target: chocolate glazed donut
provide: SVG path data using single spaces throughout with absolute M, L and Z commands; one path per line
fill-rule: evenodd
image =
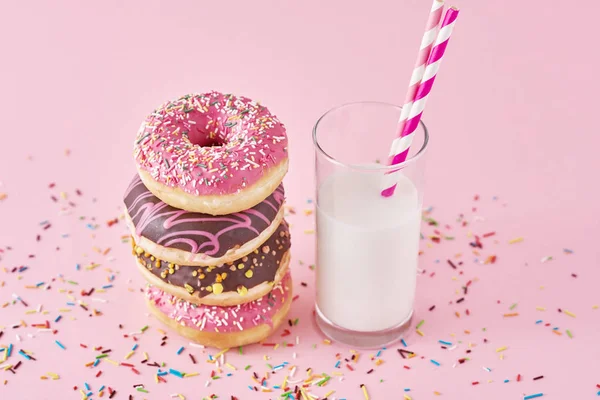
M 290 235 L 288 226 L 284 219 L 273 234 L 259 248 L 235 261 L 218 266 L 192 266 L 175 264 L 160 259 L 147 252 L 132 241 L 133 253 L 136 257 L 145 278 L 152 284 L 171 294 L 184 298 L 189 301 L 201 304 L 230 305 L 245 303 L 263 295 L 270 290 L 271 286 L 284 276 L 289 263 Z
M 284 187 L 280 185 L 271 195 L 251 209 L 228 215 L 216 216 L 177 209 L 161 201 L 146 188 L 137 174 L 127 188 L 124 198 L 129 225 L 137 245 L 154 256 L 168 262 L 189 265 L 214 266 L 233 261 L 248 253 L 252 252 L 271 236 L 283 218 Z

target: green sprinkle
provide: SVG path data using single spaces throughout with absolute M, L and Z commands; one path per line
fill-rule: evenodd
M 319 386 L 322 386 L 323 385 L 332 378 L 329 376 L 327 376 L 316 384 Z
M 450 240 L 450 241 L 455 239 L 455 237 L 453 236 L 444 236 L 445 241 L 446 240 Z
M 194 108 L 187 108 L 189 109 L 184 109 L 184 112 L 187 113 L 188 113 L 194 110 Z
M 272 370 L 273 368 L 271 364 L 267 363 L 266 366 L 267 364 L 268 369 Z
M 239 346 L 238 352 L 241 356 L 243 353 L 243 347 L 241 346 Z
M 247 365 L 244 369 L 245 370 L 247 370 L 251 368 L 251 365 Z
M 567 329 L 566 331 L 566 335 L 567 334 L 569 338 L 573 338 L 572 333 L 571 334 L 570 330 Z
M 215 380 L 220 379 L 220 376 L 213 376 L 212 379 Z
M 293 325 L 297 325 L 299 321 L 299 318 L 296 318 L 293 323 Z
M 143 332 L 147 330 L 148 329 L 148 325 L 144 326 L 142 329 L 141 327 L 141 332 Z
M 99 359 L 104 358 L 108 356 L 108 354 L 101 354 L 99 355 L 98 356 L 97 354 L 96 359 Z
M 425 321 L 423 320 L 422 320 L 417 324 L 416 329 L 418 329 L 423 325 Z
M 78 285 L 78 283 L 74 281 L 70 280 L 66 281 L 70 284 L 74 285 Z
M 140 392 L 146 393 L 150 393 L 147 390 L 140 386 L 139 388 L 138 386 L 136 390 Z
M 512 310 L 516 307 L 518 303 L 515 303 L 511 305 L 510 310 Z
M 314 270 L 315 270 L 315 265 L 311 264 L 310 266 L 309 264 L 309 269 Z

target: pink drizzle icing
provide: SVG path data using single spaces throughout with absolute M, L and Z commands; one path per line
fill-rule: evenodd
M 145 292 L 146 298 L 154 303 L 159 310 L 170 318 L 184 326 L 205 331 L 214 331 L 223 333 L 230 332 L 237 332 L 266 323 L 272 326 L 272 318 L 282 306 L 288 297 L 291 283 L 289 272 L 280 283 L 275 285 L 270 293 L 254 301 L 241 305 L 226 307 L 196 305 L 169 294 L 156 287 L 148 285 Z
M 251 209 L 236 213 L 222 216 L 215 216 L 176 209 L 163 202 L 152 194 L 144 185 L 137 174 L 126 190 L 124 197 L 126 207 L 135 227 L 136 235 L 143 236 L 156 243 L 166 247 L 172 247 L 188 251 L 195 254 L 199 253 L 219 257 L 235 246 L 240 245 L 255 238 L 270 225 L 283 203 L 284 199 L 284 190 L 282 184 L 267 199 Z
M 139 168 L 149 173 L 153 179 L 170 187 L 177 187 L 192 195 L 219 195 L 236 193 L 260 180 L 264 173 L 287 158 L 287 138 L 284 125 L 264 107 L 250 99 L 213 91 L 208 93 L 188 95 L 162 105 L 147 117 L 138 132 L 134 148 L 134 156 Z

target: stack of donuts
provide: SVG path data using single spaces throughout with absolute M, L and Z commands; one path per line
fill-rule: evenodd
M 288 268 L 290 261 L 290 235 L 288 225 L 283 217 L 284 189 L 281 182 L 288 168 L 287 138 L 284 126 L 267 108 L 247 98 L 214 92 L 200 94 L 190 94 L 164 104 L 150 114 L 141 125 L 134 146 L 134 155 L 138 173 L 131 182 L 124 196 L 127 223 L 131 233 L 133 253 L 139 270 L 148 283 L 145 292 L 148 308 L 159 320 L 182 335 L 203 345 L 225 348 L 262 341 L 284 321 L 292 300 L 292 282 Z

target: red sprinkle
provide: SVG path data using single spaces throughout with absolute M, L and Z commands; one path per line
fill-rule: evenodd
M 495 235 L 495 232 L 489 232 L 484 234 L 483 235 L 484 238 L 490 237 Z

